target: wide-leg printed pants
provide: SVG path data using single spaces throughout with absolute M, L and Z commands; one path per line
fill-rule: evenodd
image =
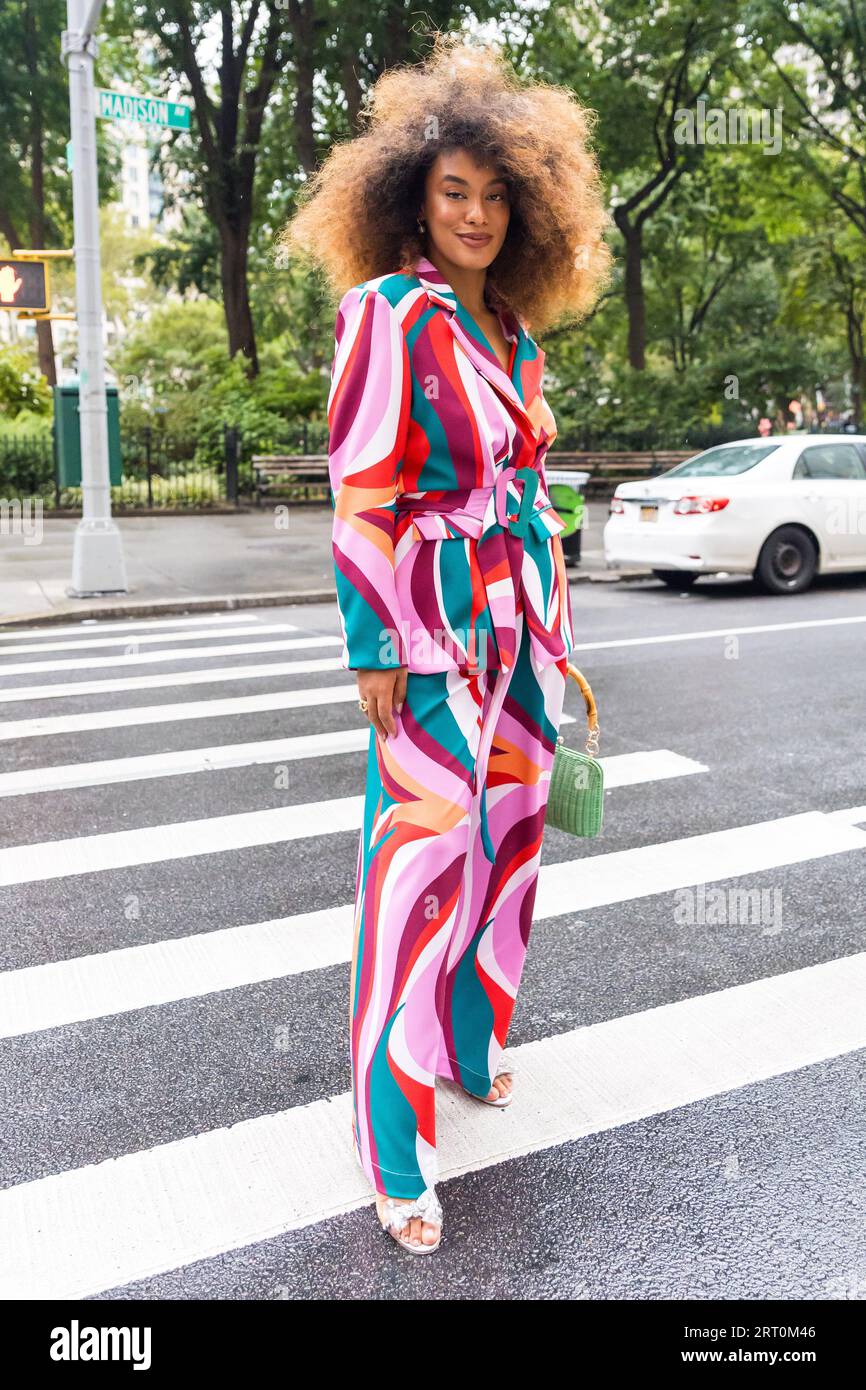
M 395 734 L 382 742 L 371 725 L 363 822 L 358 851 L 350 1002 L 350 1031 L 354 1136 L 364 1170 L 377 1191 L 398 1198 L 415 1198 L 436 1180 L 435 1078 L 444 1076 L 480 1097 L 489 1094 L 512 1016 L 530 935 L 551 769 L 563 705 L 567 658 L 535 672 L 521 605 L 517 615 L 517 659 L 508 671 L 408 673 L 406 696 Z

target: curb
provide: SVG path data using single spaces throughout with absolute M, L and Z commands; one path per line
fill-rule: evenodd
M 308 603 L 336 603 L 336 590 L 331 589 L 270 592 L 239 595 L 218 595 L 133 602 L 120 601 L 87 608 L 70 606 L 48 612 L 41 610 L 0 619 L 0 631 L 20 626 L 50 626 L 75 620 L 157 616 L 198 612 L 213 612 Z M 648 578 L 652 574 L 648 569 L 621 572 L 587 571 L 568 574 L 569 584 L 577 582 L 607 584 Z
M 65 623 L 72 619 L 94 619 L 155 616 L 192 612 L 229 611 L 242 608 L 276 606 L 308 602 L 327 602 L 336 600 L 336 590 L 306 590 L 237 595 L 218 595 L 133 602 L 119 601 L 86 608 L 78 606 L 61 608 L 47 613 L 43 610 L 4 618 L 0 622 L 0 629 L 28 624 L 34 626 L 50 626 L 56 623 Z

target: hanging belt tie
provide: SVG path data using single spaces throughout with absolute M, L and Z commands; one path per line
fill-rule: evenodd
M 499 473 L 494 488 L 496 518 L 499 524 L 510 531 L 513 536 L 524 537 L 527 532 L 539 483 L 539 475 L 535 470 L 528 467 L 515 468 L 509 465 Z M 522 481 L 522 492 L 518 512 L 513 516 L 507 512 L 508 492 L 508 483 L 512 481 Z

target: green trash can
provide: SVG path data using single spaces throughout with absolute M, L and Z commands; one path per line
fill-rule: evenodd
M 59 488 L 80 487 L 82 478 L 78 381 L 53 387 L 54 411 L 53 432 L 56 480 Z M 119 395 L 117 386 L 109 385 L 106 389 L 110 485 L 119 486 L 122 480 L 122 464 L 119 413 Z
M 565 523 L 565 530 L 560 533 L 566 562 L 580 563 L 582 529 L 585 523 L 585 498 L 581 490 L 591 475 L 586 471 L 544 469 L 551 503 Z

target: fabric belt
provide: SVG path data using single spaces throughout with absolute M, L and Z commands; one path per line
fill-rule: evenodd
M 443 492 L 399 493 L 396 498 L 396 513 L 410 512 L 419 537 L 426 539 L 447 539 L 455 534 L 477 540 L 477 556 L 485 588 L 502 670 L 510 669 L 516 659 L 516 617 L 518 602 L 522 595 L 523 540 L 533 514 L 552 505 L 546 496 L 540 475 L 534 468 L 508 466 L 500 470 L 492 486 Z

